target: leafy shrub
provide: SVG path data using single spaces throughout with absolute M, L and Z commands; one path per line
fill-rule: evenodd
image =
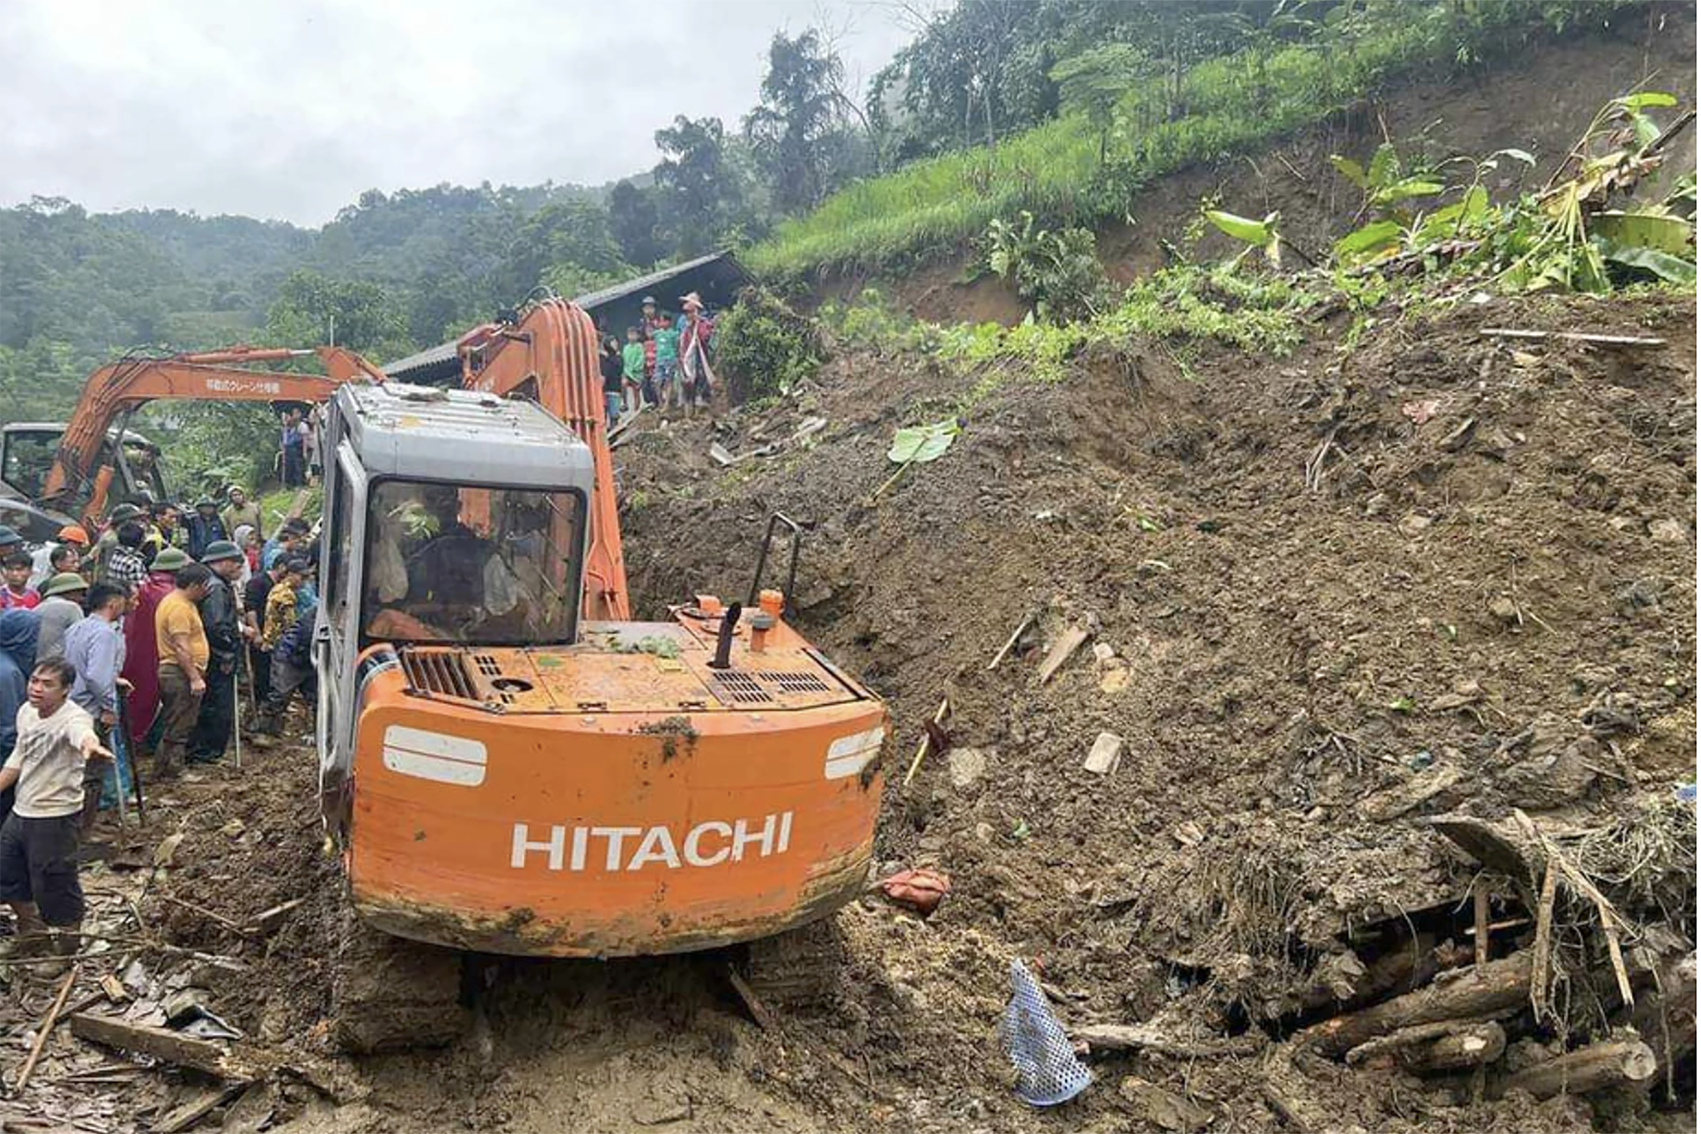
M 811 321 L 796 313 L 773 293 L 756 286 L 742 291 L 735 306 L 718 320 L 715 337 L 716 364 L 736 403 L 784 395 L 818 370 L 825 357 L 819 334 Z
M 1039 228 L 1032 213 L 1023 211 L 1019 225 L 995 219 L 987 230 L 987 265 L 1001 277 L 1013 282 L 1019 295 L 1032 304 L 1040 321 L 1063 322 L 1095 314 L 1102 307 L 1108 284 L 1096 250 L 1096 238 L 1091 230 L 1077 227 L 1059 230 Z

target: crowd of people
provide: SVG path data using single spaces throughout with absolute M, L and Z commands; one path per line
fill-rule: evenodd
M 642 298 L 640 322 L 627 328 L 625 343 L 611 336 L 605 340 L 600 363 L 608 425 L 611 429 L 623 415 L 645 406 L 676 407 L 686 412 L 709 406 L 714 380 L 710 359 L 713 325 L 697 292 L 681 297 L 681 314 L 676 318 L 671 312 L 661 311 L 653 295 Z
M 263 747 L 278 733 L 290 701 L 299 694 L 311 704 L 315 542 L 309 523 L 292 517 L 267 536 L 261 510 L 240 487 L 231 487 L 222 502 L 202 496 L 185 517 L 171 504 L 114 506 L 94 539 L 82 525 L 67 525 L 52 542 L 31 552 L 13 529 L 0 525 L 0 811 L 0 900 L 13 906 L 19 933 L 13 954 L 48 953 L 43 965 L 57 966 L 76 949 L 84 907 L 76 866 L 80 840 L 97 818 L 104 794 L 117 793 L 147 757 L 152 781 L 175 779 L 187 764 L 222 760 L 231 746 L 244 685 L 254 708 L 251 740 Z

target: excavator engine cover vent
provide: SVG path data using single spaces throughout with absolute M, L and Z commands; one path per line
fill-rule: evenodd
M 776 686 L 782 694 L 826 693 L 831 689 L 817 674 L 805 672 L 760 672 L 755 675 L 758 680 Z
M 403 667 L 411 687 L 416 691 L 474 701 L 480 699 L 461 655 L 450 652 L 419 651 L 409 650 L 402 654 Z
M 717 691 L 731 701 L 748 704 L 770 703 L 773 699 L 753 675 L 738 671 L 723 671 L 715 675 Z

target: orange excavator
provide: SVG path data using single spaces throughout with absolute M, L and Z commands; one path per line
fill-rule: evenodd
M 128 355 L 91 373 L 72 417 L 57 438 L 57 447 L 40 486 L 39 499 L 44 506 L 94 521 L 106 513 L 115 481 L 130 490 L 151 479 L 128 466 L 129 454 L 141 450 L 156 458 L 147 446 L 124 444 L 130 417 L 142 404 L 160 399 L 324 403 L 340 385 L 353 381 L 383 381 L 383 373 L 357 354 L 340 347 L 294 350 L 238 346 L 220 351 L 153 357 Z M 255 364 L 280 362 L 317 354 L 328 376 L 249 369 Z M 39 426 L 36 431 L 58 432 L 57 426 Z M 45 436 L 30 438 L 43 449 Z M 8 447 L 25 439 L 8 436 Z
M 461 951 L 549 957 L 639 957 L 790 938 L 863 892 L 871 859 L 890 721 L 883 704 L 784 621 L 801 531 L 780 515 L 750 535 L 762 550 L 743 603 L 699 594 L 660 621 L 632 622 L 592 321 L 582 309 L 552 296 L 460 340 L 464 389 L 345 383 L 332 398 L 325 423 L 326 505 L 315 654 L 322 803 L 327 826 L 341 852 L 357 924 L 349 926 L 332 996 L 338 1036 L 349 1048 L 374 1049 L 453 1038 Z M 784 588 L 761 586 L 777 530 L 793 532 Z

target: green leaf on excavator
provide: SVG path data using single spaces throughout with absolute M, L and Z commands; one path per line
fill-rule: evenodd
M 961 431 L 961 425 L 958 419 L 953 418 L 927 425 L 901 428 L 896 433 L 887 455 L 889 460 L 896 463 L 923 463 L 932 461 L 943 455 L 951 446 L 955 438 Z

